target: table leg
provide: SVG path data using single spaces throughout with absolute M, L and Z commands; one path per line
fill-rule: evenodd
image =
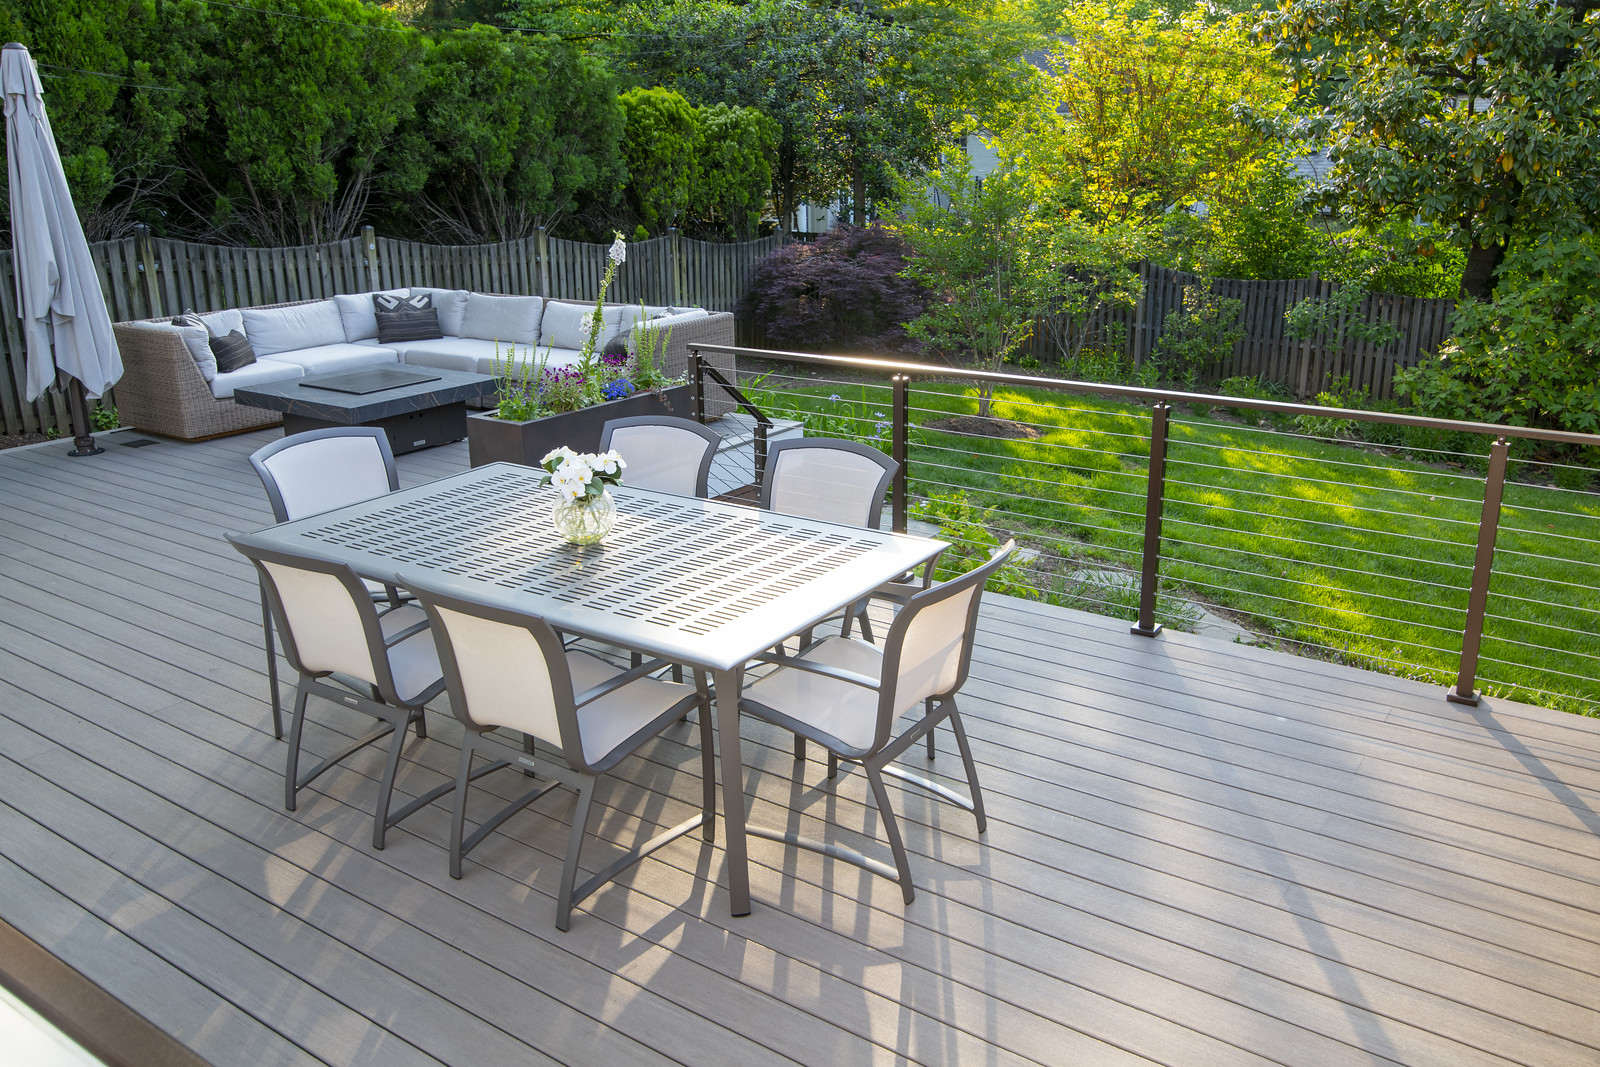
M 746 840 L 746 815 L 738 704 L 742 688 L 743 666 L 729 670 L 715 671 L 717 729 L 721 760 L 725 839 L 731 912 L 735 917 L 748 915 L 751 911 Z

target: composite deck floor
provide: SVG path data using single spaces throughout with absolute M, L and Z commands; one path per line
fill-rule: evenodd
M 968 814 L 891 787 L 913 854 L 917 900 L 905 906 L 895 885 L 837 862 L 752 839 L 753 915 L 729 917 L 721 847 L 677 841 L 584 904 L 566 935 L 553 928 L 553 906 L 570 793 L 515 817 L 473 855 L 460 882 L 446 876 L 444 810 L 419 813 L 373 851 L 369 813 L 380 755 L 368 752 L 313 786 L 294 814 L 281 810 L 283 745 L 270 736 L 255 580 L 220 535 L 271 521 L 246 456 L 276 431 L 190 445 L 109 434 L 103 457 L 69 460 L 64 443 L 0 453 L 0 916 L 214 1064 L 459 1064 L 1123 1064 L 1600 1064 L 1600 722 L 1491 699 L 1475 709 L 1445 703 L 1439 687 L 1176 633 L 1141 640 L 1119 622 L 996 596 L 985 601 L 973 677 L 962 699 L 992 817 L 981 841 Z M 796 770 L 785 735 L 748 721 L 743 728 L 753 818 L 887 854 L 861 775 L 843 775 L 831 790 L 817 761 Z M 593 827 L 605 841 L 634 843 L 693 810 L 699 786 L 694 727 L 682 725 L 618 768 Z M 427 740 L 412 741 L 399 789 L 413 795 L 447 779 L 459 736 L 441 700 Z M 311 751 L 330 751 L 364 724 L 355 713 L 323 706 L 306 734 Z M 464 468 L 464 444 L 400 457 L 405 485 Z M 591 836 L 585 866 L 596 870 L 612 853 Z M 960 771 L 947 730 L 936 767 Z

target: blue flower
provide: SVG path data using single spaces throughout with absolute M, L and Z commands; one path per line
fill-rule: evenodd
M 625 398 L 631 395 L 636 391 L 632 382 L 625 378 L 618 378 L 606 386 L 602 393 L 606 400 L 615 400 Z

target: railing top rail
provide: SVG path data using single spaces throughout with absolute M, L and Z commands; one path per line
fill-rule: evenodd
M 1123 396 L 1172 404 L 1191 403 L 1359 421 L 1554 442 L 1600 448 L 1600 435 L 1531 427 L 1513 426 L 1374 411 L 1172 390 L 1115 383 L 1088 382 L 867 357 L 837 356 L 710 344 L 690 345 L 694 351 L 717 352 L 775 360 L 867 369 L 887 375 L 905 374 L 931 378 L 977 380 L 1082 394 Z

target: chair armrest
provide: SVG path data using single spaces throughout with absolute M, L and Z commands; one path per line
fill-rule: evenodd
M 881 688 L 881 681 L 858 673 L 784 654 L 769 653 L 756 657 L 756 661 L 804 671 L 876 691 Z

